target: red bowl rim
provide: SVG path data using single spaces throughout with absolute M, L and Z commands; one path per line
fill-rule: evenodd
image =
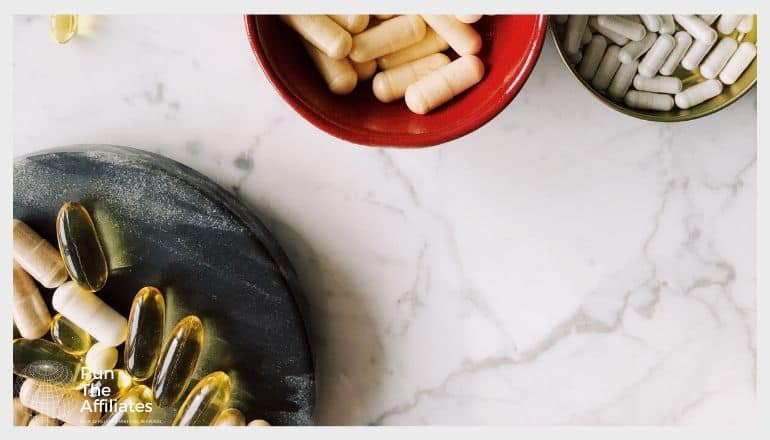
M 499 99 L 485 111 L 476 113 L 477 117 L 471 123 L 460 126 L 451 126 L 446 130 L 439 132 L 423 133 L 418 135 L 382 134 L 364 133 L 350 130 L 343 128 L 320 116 L 294 97 L 288 89 L 280 80 L 262 51 L 257 34 L 255 15 L 245 14 L 244 21 L 250 46 L 268 80 L 283 99 L 297 112 L 316 127 L 337 138 L 357 144 L 367 146 L 414 148 L 434 146 L 459 138 L 470 133 L 483 126 L 499 114 L 518 94 L 534 68 L 541 53 L 547 29 L 548 15 L 539 15 L 536 24 L 537 37 L 528 52 L 521 71 L 513 80 L 508 89 L 512 93 L 507 93 L 504 99 Z

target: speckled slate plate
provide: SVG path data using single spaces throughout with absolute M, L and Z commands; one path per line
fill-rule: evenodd
M 277 425 L 311 425 L 315 392 L 314 369 L 302 313 L 304 304 L 290 263 L 270 232 L 243 204 L 204 176 L 185 166 L 162 156 L 130 148 L 109 146 L 71 146 L 16 159 L 14 166 L 14 217 L 23 220 L 51 242 L 55 244 L 55 219 L 59 206 L 67 200 L 81 201 L 92 212 L 108 256 L 111 272 L 107 285 L 98 295 L 126 317 L 135 292 L 144 285 L 155 285 L 164 291 L 168 311 L 166 333 L 180 317 L 194 313 L 203 319 L 206 334 L 204 351 L 195 376 L 196 380 L 211 371 L 222 370 L 230 373 L 234 383 L 233 404 L 244 412 L 248 420 L 263 418 Z

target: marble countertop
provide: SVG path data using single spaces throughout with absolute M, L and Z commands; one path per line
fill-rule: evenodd
M 242 198 L 275 232 L 298 270 L 311 306 L 310 334 L 318 364 L 318 424 L 690 424 L 744 422 L 755 418 L 756 349 L 755 326 L 756 92 L 716 115 L 685 123 L 662 125 L 632 119 L 602 106 L 571 77 L 548 40 L 532 76 L 513 103 L 484 128 L 442 147 L 411 151 L 357 147 L 324 134 L 294 113 L 270 87 L 249 49 L 241 16 L 94 16 L 84 22 L 84 33 L 60 47 L 47 36 L 47 17 L 16 16 L 13 33 L 14 155 L 72 143 L 106 143 L 133 146 L 164 154 L 201 171 Z

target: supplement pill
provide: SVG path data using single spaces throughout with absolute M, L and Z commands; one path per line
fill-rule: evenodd
M 330 18 L 350 33 L 355 34 L 361 32 L 366 29 L 369 23 L 369 15 L 329 15 Z
M 628 107 L 636 109 L 646 110 L 669 111 L 674 107 L 674 99 L 669 95 L 634 90 L 630 90 L 626 95 L 624 101 Z
M 56 289 L 53 295 L 52 304 L 55 309 L 104 345 L 117 346 L 125 340 L 127 329 L 127 320 L 93 293 L 80 287 L 73 281 L 69 281 Z
M 80 358 L 66 352 L 58 345 L 52 342 L 41 339 L 30 340 L 26 339 L 15 339 L 13 343 L 13 373 L 26 378 L 37 380 L 66 388 L 74 388 L 82 383 L 81 374 L 83 364 Z
M 710 79 L 696 84 L 675 95 L 675 102 L 678 107 L 682 109 L 688 109 L 712 98 L 720 94 L 723 89 L 722 83 L 718 80 L 714 79 Z
M 419 41 L 425 36 L 426 30 L 425 22 L 418 15 L 404 15 L 387 20 L 358 34 L 353 37 L 353 46 L 349 56 L 352 61 L 361 62 L 373 60 L 384 55 L 398 51 Z
M 380 20 L 386 20 L 391 18 L 394 17 L 394 14 L 375 14 L 375 17 Z
M 746 33 L 750 32 L 753 28 L 754 22 L 754 16 L 750 14 L 744 16 L 742 20 L 737 24 L 736 30 L 740 33 Z
M 680 78 L 669 76 L 657 76 L 650 78 L 645 77 L 637 74 L 633 80 L 634 88 L 641 91 L 645 91 L 659 93 L 675 94 L 680 92 L 682 89 L 682 82 Z
M 242 412 L 235 408 L 227 408 L 217 417 L 213 424 L 213 425 L 218 426 L 246 426 L 245 418 Z
M 267 427 L 271 426 L 267 421 L 260 419 L 257 419 L 250 421 L 247 426 L 263 427 Z
M 118 353 L 117 348 L 106 345 L 100 342 L 96 342 L 88 351 L 85 358 L 85 362 L 87 367 L 98 374 L 98 372 L 114 369 L 113 368 L 117 365 Z
M 60 426 L 57 420 L 53 418 L 47 416 L 43 414 L 37 414 L 30 419 L 27 426 Z
M 310 43 L 303 41 L 304 46 L 311 58 L 314 64 L 332 93 L 341 95 L 349 93 L 354 89 L 358 81 L 358 74 L 353 67 L 350 60 L 345 58 L 337 60 L 330 57 Z
M 357 75 L 359 81 L 365 81 L 373 77 L 377 69 L 377 63 L 374 59 L 363 63 L 358 63 L 351 61 L 351 64 Z
M 172 424 L 174 426 L 207 426 L 212 425 L 229 403 L 232 391 L 232 385 L 229 377 L 225 372 L 218 371 L 209 374 L 200 380 L 192 390 L 180 407 Z
M 13 426 L 26 426 L 32 416 L 31 410 L 23 405 L 18 397 L 13 398 Z
M 752 62 L 756 56 L 757 52 L 756 47 L 752 42 L 742 42 L 720 74 L 719 79 L 726 85 L 731 85 L 735 83 Z
M 553 18 L 557 24 L 563 24 L 567 23 L 569 16 L 567 15 L 553 15 Z
M 686 31 L 691 34 L 694 39 L 702 41 L 706 43 L 711 43 L 715 42 L 718 36 L 715 30 L 697 16 L 695 15 L 674 15 L 676 22 Z
M 648 31 L 653 32 L 659 32 L 662 22 L 660 15 L 640 15 L 640 19 L 647 29 Z
M 61 44 L 67 43 L 70 39 L 76 35 L 78 27 L 78 15 L 66 14 L 60 14 L 50 16 L 49 30 L 53 39 L 58 43 Z
M 723 37 L 716 45 L 704 60 L 700 66 L 700 74 L 707 79 L 712 79 L 716 78 L 736 51 L 738 46 L 738 42 L 732 38 L 728 37 Z
M 615 100 L 619 100 L 624 97 L 631 85 L 638 68 L 638 61 L 633 61 L 629 63 L 622 63 L 615 74 L 608 88 L 608 95 Z
M 674 48 L 659 71 L 660 75 L 672 75 L 675 71 L 691 45 L 693 40 L 689 33 L 683 31 L 679 31 L 674 36 L 676 44 Z
M 444 39 L 439 36 L 433 29 L 428 28 L 423 39 L 418 42 L 398 51 L 383 56 L 377 59 L 377 63 L 381 69 L 385 70 L 394 68 L 406 63 L 412 61 L 446 50 L 449 46 Z
M 739 23 L 744 19 L 745 15 L 736 15 L 722 14 L 719 19 L 717 23 L 716 28 L 719 33 L 724 35 L 728 35 L 734 32 Z
M 700 40 L 694 40 L 688 51 L 686 53 L 681 62 L 681 66 L 687 70 L 692 71 L 699 67 L 700 63 L 711 48 L 716 42 L 707 43 Z
M 581 77 L 587 81 L 592 80 L 602 59 L 607 47 L 607 39 L 601 35 L 593 35 L 592 40 L 584 51 L 584 55 L 579 65 L 578 72 Z
M 165 407 L 175 404 L 181 397 L 189 384 L 196 367 L 199 356 L 201 352 L 204 338 L 204 330 L 200 319 L 194 316 L 187 316 L 178 322 L 167 338 L 158 361 L 152 388 L 155 402 L 161 407 Z
M 660 15 L 661 19 L 661 26 L 658 33 L 672 35 L 675 33 L 676 29 L 675 21 L 673 15 L 668 14 L 666 15 Z
M 484 66 L 480 59 L 473 55 L 467 55 L 459 58 L 427 75 L 409 86 L 405 93 L 406 104 L 411 111 L 418 114 L 424 114 L 441 105 L 477 83 L 481 80 L 484 74 Z
M 101 411 L 90 398 L 85 397 L 81 391 L 61 388 L 32 379 L 28 379 L 22 384 L 19 394 L 20 401 L 25 406 L 40 413 L 73 425 L 82 426 L 95 425 L 101 416 Z
M 707 15 L 702 14 L 698 16 L 706 23 L 711 26 L 719 18 L 719 14 Z
M 13 244 L 14 260 L 31 276 L 46 288 L 56 288 L 67 280 L 68 274 L 60 254 L 50 243 L 41 237 L 27 225 L 18 219 L 13 219 Z
M 91 398 L 102 398 L 119 399 L 134 385 L 131 375 L 126 371 L 122 369 L 113 369 L 99 372 L 95 371 L 87 371 L 84 375 L 91 379 L 86 392 Z
M 387 103 L 403 97 L 408 86 L 414 83 L 423 77 L 441 67 L 450 63 L 450 58 L 440 52 L 426 57 L 413 61 L 397 67 L 380 72 L 375 76 L 372 83 L 373 91 L 378 100 Z
M 582 47 L 588 44 L 591 40 L 593 36 L 593 34 L 588 26 L 586 28 L 580 42 L 581 47 Z
M 90 335 L 61 314 L 56 314 L 52 320 L 50 333 L 52 340 L 58 344 L 63 350 L 71 354 L 78 356 L 84 355 L 92 345 L 92 340 Z
M 628 38 L 633 41 L 639 41 L 643 39 L 647 32 L 643 25 L 625 17 L 617 15 L 599 15 L 597 19 L 599 24 L 604 27 Z
M 570 15 L 567 22 L 565 32 L 563 38 L 563 43 L 565 51 L 570 58 L 574 61 L 577 55 L 580 51 L 580 45 L 581 39 L 585 31 L 589 18 L 587 15 Z
M 422 15 L 425 21 L 438 35 L 442 37 L 453 50 L 460 56 L 477 54 L 481 49 L 482 45 L 482 41 L 481 37 L 471 25 L 459 21 L 452 15 Z M 578 42 L 582 34 L 582 30 L 578 36 Z
M 591 83 L 595 89 L 602 91 L 608 88 L 613 77 L 620 66 L 620 62 L 618 55 L 620 48 L 615 45 L 611 45 L 606 51 L 602 59 Z
M 464 15 L 455 15 L 455 18 L 462 23 L 471 24 L 475 23 L 481 19 L 483 15 L 477 14 L 466 14 Z
M 657 34 L 649 33 L 641 41 L 631 41 L 621 48 L 618 57 L 622 63 L 628 63 L 636 60 L 646 53 L 653 45 L 657 38 Z
M 629 42 L 628 38 L 603 26 L 599 24 L 597 16 L 591 16 L 588 21 L 588 24 L 595 30 L 603 35 L 615 44 L 619 46 L 623 46 Z
M 163 327 L 165 316 L 165 302 L 161 293 L 157 288 L 149 286 L 139 290 L 132 303 L 128 320 L 128 330 L 124 352 L 125 369 L 139 381 L 144 381 L 151 377 L 154 372 L 160 353 L 163 341 Z
M 289 26 L 297 32 L 312 45 L 317 48 L 329 57 L 336 60 L 344 59 L 350 52 L 353 44 L 352 36 L 344 29 L 326 15 L 280 15 L 281 19 Z
M 138 385 L 131 388 L 120 398 L 115 406 L 115 410 L 104 417 L 101 421 L 101 426 L 140 426 L 145 425 L 147 420 L 152 412 L 152 393 L 149 387 L 142 385 Z
M 75 202 L 66 202 L 60 209 L 57 216 L 56 225 L 58 243 L 61 255 L 70 277 L 84 289 L 92 291 L 99 291 L 106 282 L 108 275 L 108 265 L 93 222 L 89 213 L 82 204 Z
M 13 321 L 22 337 L 28 339 L 37 339 L 43 336 L 47 332 L 51 322 L 51 317 L 47 307 L 36 285 L 32 279 L 23 269 L 20 265 L 15 262 L 13 264 L 13 296 L 12 309 Z
M 657 39 L 653 45 L 640 62 L 638 68 L 639 75 L 649 77 L 655 76 L 659 71 L 674 48 L 676 44 L 674 37 L 667 34 L 662 34 Z

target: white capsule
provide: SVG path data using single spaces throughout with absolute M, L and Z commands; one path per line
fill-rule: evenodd
M 618 55 L 620 48 L 615 45 L 611 45 L 605 52 L 591 83 L 596 90 L 606 90 L 609 86 L 611 81 L 621 64 Z
M 714 79 L 710 79 L 696 84 L 675 95 L 674 99 L 677 106 L 682 109 L 688 109 L 719 95 L 723 89 L 722 83 L 718 80 Z
M 694 39 L 709 43 L 713 43 L 718 37 L 717 32 L 696 15 L 674 15 L 675 20 L 679 23 L 682 28 L 691 34 Z
M 351 65 L 355 71 L 358 77 L 358 81 L 365 81 L 373 77 L 377 69 L 377 60 L 371 60 L 366 62 L 361 63 L 357 63 L 350 61 Z
M 301 35 L 306 40 L 323 52 L 332 59 L 341 59 L 347 56 L 351 50 L 353 42 L 350 34 L 329 17 L 325 15 L 280 15 L 281 20 Z
M 703 21 L 709 25 L 713 25 L 714 22 L 719 18 L 719 14 L 708 15 L 700 14 L 699 16 Z
M 407 88 L 418 80 L 437 69 L 450 63 L 449 57 L 442 53 L 436 53 L 423 58 L 406 63 L 394 68 L 377 73 L 374 78 L 372 84 L 373 91 L 378 100 L 385 103 L 391 102 L 397 99 L 403 98 Z
M 719 33 L 724 35 L 728 35 L 734 32 L 739 23 L 744 19 L 744 15 L 736 15 L 722 14 L 717 23 L 716 28 Z
M 674 36 L 676 44 L 659 71 L 660 75 L 672 75 L 682 60 L 693 41 L 692 37 L 685 31 L 679 31 Z
M 749 33 L 753 29 L 754 21 L 754 16 L 750 14 L 744 16 L 742 20 L 737 24 L 736 30 L 740 33 Z
M 628 63 L 622 63 L 615 74 L 608 89 L 608 95 L 614 99 L 619 100 L 625 96 L 631 85 L 638 68 L 638 61 L 635 60 Z
M 441 52 L 448 49 L 449 45 L 432 29 L 428 28 L 423 39 L 412 45 L 393 53 L 385 55 L 377 59 L 378 66 L 384 70 L 391 69 L 408 62 L 416 60 L 435 53 Z
M 686 53 L 681 62 L 682 67 L 690 71 L 695 70 L 700 64 L 703 59 L 710 49 L 714 46 L 715 42 L 708 43 L 700 40 L 694 40 L 688 51 Z
M 679 93 L 682 89 L 682 82 L 679 78 L 671 76 L 657 76 L 650 78 L 639 75 L 636 75 L 633 80 L 633 84 L 634 88 L 640 91 L 645 91 L 657 93 L 661 93 L 674 94 Z
M 729 37 L 723 37 L 717 44 L 704 60 L 700 66 L 700 73 L 704 78 L 713 79 L 717 77 L 737 49 L 738 44 L 737 41 Z
M 479 14 L 462 14 L 458 15 L 455 15 L 458 21 L 463 22 L 461 23 L 471 24 L 475 23 L 481 19 L 483 15 Z
M 96 372 L 111 370 L 116 366 L 118 358 L 118 350 L 114 347 L 108 346 L 100 342 L 98 342 L 90 348 L 86 354 L 85 361 L 87 367 Z
M 554 19 L 557 24 L 565 24 L 568 20 L 569 16 L 567 15 L 554 15 L 553 17 Z
M 640 19 L 647 29 L 648 31 L 653 32 L 659 32 L 662 22 L 660 15 L 639 15 Z
M 672 35 L 675 33 L 676 29 L 675 21 L 673 15 L 668 14 L 664 15 L 660 15 L 661 19 L 661 25 L 659 33 Z
M 670 95 L 633 90 L 630 90 L 625 96 L 624 101 L 628 107 L 635 109 L 646 110 L 669 111 L 674 107 L 674 100 Z
M 340 95 L 349 93 L 356 87 L 358 80 L 358 74 L 354 68 L 351 61 L 347 58 L 339 59 L 334 59 L 328 56 L 322 51 L 308 42 L 303 40 L 303 44 L 308 54 L 332 93 Z
M 484 64 L 479 58 L 473 55 L 467 55 L 459 58 L 425 76 L 408 87 L 405 93 L 405 100 L 408 108 L 416 114 L 425 114 L 453 98 L 477 83 L 484 77 Z
M 60 252 L 22 221 L 13 219 L 13 246 L 14 260 L 31 276 L 46 288 L 54 288 L 59 286 L 67 280 L 68 274 L 61 256 Z
M 585 31 L 588 20 L 589 19 L 587 15 L 570 15 L 566 27 L 563 39 L 563 43 L 566 54 L 575 62 L 574 59 L 580 51 L 580 42 Z
M 26 339 L 37 339 L 41 337 L 49 330 L 52 319 L 45 303 L 36 285 L 30 276 L 15 261 L 13 264 L 13 293 L 12 310 L 13 320 L 21 336 Z
M 603 35 L 615 44 L 619 46 L 623 46 L 629 42 L 628 38 L 599 24 L 597 16 L 591 16 L 588 22 L 591 27 L 595 30 Z
M 667 58 L 673 50 L 676 44 L 674 37 L 667 34 L 661 34 L 650 49 L 639 63 L 638 71 L 642 76 L 651 77 L 656 75 L 665 62 Z
M 638 41 L 644 38 L 646 34 L 646 30 L 643 25 L 625 17 L 617 15 L 598 15 L 598 23 L 606 28 L 626 37 L 633 41 Z
M 607 47 L 607 42 L 606 38 L 600 35 L 594 35 L 589 43 L 583 53 L 583 57 L 578 68 L 578 72 L 581 77 L 587 81 L 592 80 L 602 59 Z
M 581 39 L 580 45 L 582 47 L 588 44 L 591 40 L 593 36 L 593 34 L 588 26 L 586 26 L 586 28 Z
M 360 33 L 367 28 L 370 19 L 369 15 L 329 15 L 329 17 L 339 25 L 352 34 Z
M 757 51 L 755 45 L 750 42 L 742 42 L 736 51 L 722 70 L 719 76 L 720 81 L 726 85 L 731 85 L 735 83 L 752 62 L 756 56 Z
M 621 48 L 618 55 L 621 62 L 626 63 L 636 60 L 647 52 L 655 42 L 657 38 L 657 34 L 652 33 L 648 33 L 641 41 L 632 41 Z
M 54 309 L 69 319 L 76 325 L 84 330 L 100 342 L 109 346 L 117 346 L 125 340 L 127 331 L 127 320 L 92 292 L 82 289 L 73 281 L 69 281 L 57 288 L 53 295 L 52 302 Z
M 452 15 L 422 15 L 424 20 L 438 35 L 442 37 L 455 52 L 460 56 L 477 54 L 481 50 L 482 44 L 482 40 L 480 34 L 470 25 L 459 21 Z
M 425 36 L 426 28 L 425 21 L 418 15 L 404 15 L 390 19 L 353 36 L 353 44 L 349 54 L 351 60 L 357 62 L 365 62 L 399 50 L 409 46 L 419 41 Z

